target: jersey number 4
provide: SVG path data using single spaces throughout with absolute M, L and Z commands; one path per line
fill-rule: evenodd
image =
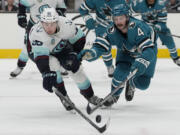
M 138 36 L 144 35 L 144 33 L 139 27 L 138 30 Z

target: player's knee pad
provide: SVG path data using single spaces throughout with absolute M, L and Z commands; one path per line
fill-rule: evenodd
M 141 90 L 145 90 L 149 87 L 151 79 L 151 77 L 145 76 L 140 76 L 138 77 L 137 77 L 133 79 L 132 78 L 132 83 L 134 83 L 135 87 Z
M 80 90 L 80 92 L 85 98 L 89 98 L 89 97 L 93 96 L 94 93 L 92 88 L 91 85 L 90 81 L 89 80 L 84 72 L 82 67 L 80 67 L 78 71 L 75 73 L 69 72 L 69 76 L 74 80 L 77 86 Z
M 77 57 L 77 54 L 75 53 L 72 53 L 68 54 L 68 56 L 66 56 L 62 63 L 61 63 L 64 69 L 65 68 L 66 70 L 73 71 L 71 72 L 76 73 L 79 69 L 81 63 L 80 62 Z
M 80 66 L 78 71 L 76 73 L 70 72 L 69 71 L 69 76 L 77 83 L 83 82 L 83 81 L 87 79 L 87 77 L 83 70 L 83 68 L 84 67 Z
M 56 71 L 60 70 L 61 66 L 60 68 L 60 64 L 57 58 L 51 55 L 49 57 L 49 62 L 50 70 L 52 71 Z
M 26 46 L 23 46 L 23 47 L 18 59 L 19 59 L 24 62 L 27 62 L 29 58 L 28 55 L 27 51 Z
M 83 67 L 80 67 L 78 71 L 75 73 L 69 72 L 69 76 L 74 80 L 80 90 L 83 89 L 81 90 L 86 89 L 90 86 L 90 82 L 88 78 L 84 72 L 83 69 Z

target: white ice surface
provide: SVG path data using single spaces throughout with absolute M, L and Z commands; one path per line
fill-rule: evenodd
M 73 114 L 66 111 L 65 110 L 57 97 L 53 94 L 49 93 L 42 88 L 42 81 L 40 73 L 37 70 L 35 65 L 30 61 L 22 74 L 15 79 L 9 79 L 9 74 L 16 66 L 16 60 L 0 60 L 0 61 L 1 68 L 0 66 L 0 135 L 98 135 L 99 133 L 77 114 Z M 111 115 L 111 122 L 109 127 L 104 134 L 107 135 L 180 135 L 180 67 L 176 66 L 170 59 L 158 59 L 155 75 L 148 90 L 144 91 L 136 90 L 135 96 L 133 102 L 126 102 L 124 96 L 124 91 L 121 95 L 119 102 L 110 109 L 108 110 L 98 110 L 96 113 L 89 117 L 94 120 L 97 113 L 103 114 L 103 120 L 109 115 Z M 107 76 L 107 71 L 101 59 L 92 63 L 84 62 L 83 64 L 84 68 L 92 83 L 96 95 L 103 97 L 110 91 L 111 80 Z M 69 95 L 79 109 L 86 113 L 85 110 L 87 102 L 80 94 L 78 89 L 74 83 L 70 78 L 65 78 L 64 80 Z

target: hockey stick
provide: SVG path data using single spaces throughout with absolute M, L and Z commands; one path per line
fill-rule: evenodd
M 80 15 L 78 15 L 72 18 L 72 20 L 74 20 L 82 16 Z
M 87 108 L 87 113 L 90 114 L 91 114 L 105 103 L 110 97 L 116 93 L 119 89 L 120 88 L 130 79 L 136 74 L 137 70 L 136 68 L 133 72 L 130 72 L 130 73 L 125 80 L 121 83 L 120 84 L 120 85 L 108 94 L 103 100 L 104 101 L 101 101 L 98 105 L 93 108 L 90 107 L 89 102 L 88 104 L 86 110 Z
M 55 88 L 53 88 L 53 91 L 66 102 L 74 109 L 77 113 L 91 125 L 101 133 L 105 132 L 109 124 L 110 120 L 109 118 L 107 122 L 104 126 L 100 127 L 98 126 L 91 120 L 83 113 L 73 104 L 68 100 Z
M 156 33 L 164 34 L 164 35 L 173 37 L 180 38 L 180 36 L 172 34 L 165 32 L 156 31 L 158 32 Z
M 79 28 L 87 27 L 83 24 L 77 23 L 74 24 L 81 27 Z

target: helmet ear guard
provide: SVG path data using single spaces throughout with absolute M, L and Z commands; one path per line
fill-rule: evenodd
M 55 9 L 53 8 L 45 8 L 43 12 L 42 12 L 40 16 L 40 20 L 41 22 L 50 23 L 57 22 L 59 17 L 59 16 Z

